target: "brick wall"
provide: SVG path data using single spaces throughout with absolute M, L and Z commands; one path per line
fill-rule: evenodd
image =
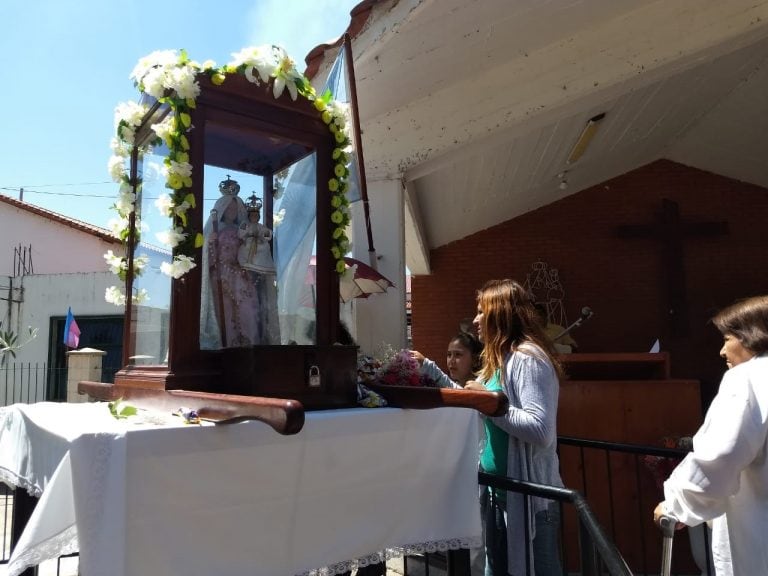
M 718 356 L 720 336 L 707 320 L 719 309 L 738 298 L 768 292 L 768 194 L 766 189 L 668 161 L 663 159 L 534 211 L 431 251 L 432 274 L 412 278 L 413 346 L 445 367 L 445 350 L 461 319 L 475 315 L 475 291 L 488 279 L 508 277 L 523 281 L 538 259 L 557 269 L 565 291 L 564 304 L 570 321 L 576 320 L 583 305 L 594 309 L 594 317 L 573 333 L 583 352 L 646 352 L 657 337 L 661 339 L 662 349 L 671 352 L 673 377 L 701 379 L 705 404 L 712 397 L 725 366 Z M 651 224 L 665 197 L 678 203 L 682 222 L 726 221 L 729 229 L 725 236 L 686 237 L 683 242 L 684 267 L 687 291 L 688 334 L 680 336 L 671 331 L 666 304 L 667 289 L 662 262 L 663 242 L 650 238 L 619 238 L 616 227 L 623 224 Z

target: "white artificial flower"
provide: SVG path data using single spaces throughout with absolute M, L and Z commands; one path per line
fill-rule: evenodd
M 162 122 L 151 125 L 151 128 L 158 137 L 165 141 L 170 134 L 170 133 L 174 131 L 175 118 L 171 115 L 168 115 Z
M 196 99 L 200 92 L 200 87 L 196 80 L 197 70 L 192 66 L 189 65 L 181 67 L 176 67 L 168 70 L 165 76 L 165 87 L 174 90 L 180 98 L 187 99 Z
M 185 239 L 189 235 L 183 232 L 183 228 L 177 226 L 176 228 L 159 232 L 155 234 L 156 238 L 163 244 L 172 248 L 175 247 Z
M 132 299 L 135 304 L 142 304 L 150 299 L 147 290 L 143 288 L 141 288 L 133 295 Z
M 144 92 L 158 99 L 164 96 L 166 88 L 166 71 L 162 68 L 153 68 L 147 72 L 143 79 Z
M 126 302 L 126 298 L 124 294 L 120 288 L 116 286 L 112 286 L 107 288 L 105 294 L 105 298 L 106 302 L 113 304 L 117 306 L 124 306 Z
M 108 164 L 108 170 L 114 182 L 121 182 L 125 173 L 125 161 L 123 157 L 115 155 L 110 157 Z
M 278 212 L 273 215 L 273 225 L 276 227 L 280 225 L 284 221 L 285 213 L 285 208 L 281 208 Z
M 155 51 L 139 60 L 130 75 L 129 78 L 137 83 L 141 83 L 146 74 L 155 67 L 162 67 L 174 65 L 178 60 L 178 53 L 174 50 L 165 50 L 161 51 Z
M 338 128 L 343 130 L 346 135 L 349 136 L 349 127 L 351 120 L 351 107 L 349 103 L 341 102 L 334 100 L 328 103 L 328 109 L 330 110 L 334 123 Z
M 107 264 L 110 268 L 110 271 L 114 274 L 118 274 L 122 271 L 127 269 L 127 261 L 122 256 L 118 256 L 114 254 L 112 250 L 108 250 L 108 252 L 103 256 Z
M 174 206 L 172 198 L 167 194 L 161 194 L 155 201 L 155 205 L 161 214 L 166 217 L 171 217 L 173 214 Z
M 191 205 L 185 200 L 180 204 L 173 209 L 174 214 L 180 216 L 184 215 L 189 208 L 191 208 Z
M 179 162 L 171 160 L 166 167 L 166 172 L 176 174 L 181 177 L 190 177 L 192 174 L 192 165 L 188 162 Z
M 291 98 L 295 101 L 298 95 L 296 81 L 301 78 L 301 73 L 298 72 L 293 61 L 282 47 L 275 47 L 274 50 L 277 61 L 277 65 L 272 74 L 275 78 L 273 86 L 273 96 L 278 99 L 286 87 L 288 88 Z
M 209 70 L 215 68 L 216 68 L 216 64 L 214 60 L 209 59 L 200 64 L 195 61 L 192 61 L 192 64 L 197 68 L 203 71 Z
M 175 256 L 172 263 L 166 262 L 161 263 L 161 272 L 166 275 L 178 279 L 180 278 L 190 270 L 196 266 L 192 258 L 184 255 Z
M 267 82 L 274 73 L 277 63 L 274 53 L 270 46 L 261 46 L 259 47 L 251 47 L 245 48 L 239 52 L 232 54 L 233 59 L 228 65 L 236 68 L 242 65 L 247 65 L 244 74 L 249 81 L 258 85 L 260 81 Z M 254 74 L 254 70 L 258 73 L 258 77 Z
M 129 214 L 134 211 L 136 196 L 133 192 L 132 186 L 128 183 L 123 181 L 121 184 L 117 199 L 115 203 L 115 208 L 121 216 L 127 218 Z
M 133 145 L 135 140 L 135 129 L 129 126 L 122 125 L 119 129 L 119 133 L 120 137 L 126 144 Z
M 114 155 L 122 156 L 126 156 L 123 149 L 123 145 L 120 140 L 119 141 L 116 137 L 112 137 L 110 141 L 110 148 Z
M 137 275 L 141 275 L 141 274 L 149 261 L 149 256 L 145 255 L 134 256 L 133 264 L 135 271 Z
M 133 128 L 139 126 L 147 111 L 147 107 L 134 101 L 126 101 L 118 104 L 115 109 L 115 126 L 119 125 L 121 121 L 123 121 Z
M 124 217 L 118 218 L 113 218 L 109 220 L 107 226 L 111 233 L 115 238 L 122 239 L 121 236 L 123 232 L 129 228 L 129 223 L 128 219 Z

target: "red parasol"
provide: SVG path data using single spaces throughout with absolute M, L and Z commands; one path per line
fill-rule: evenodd
M 392 282 L 372 267 L 356 259 L 349 257 L 344 257 L 347 269 L 344 274 L 340 276 L 340 297 L 343 302 L 348 302 L 355 298 L 367 298 L 370 294 L 385 293 L 389 287 L 395 286 Z M 317 263 L 314 254 L 310 261 L 310 267 L 308 278 L 314 284 L 314 270 Z

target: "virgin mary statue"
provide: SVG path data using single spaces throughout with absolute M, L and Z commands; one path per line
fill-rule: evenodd
M 238 252 L 241 242 L 238 233 L 240 226 L 248 222 L 246 206 L 238 195 L 240 188 L 239 184 L 228 177 L 218 185 L 221 194 L 210 213 L 204 228 L 204 244 L 203 248 L 200 349 L 213 349 L 248 346 L 259 344 L 259 303 L 256 288 L 247 271 L 238 261 Z

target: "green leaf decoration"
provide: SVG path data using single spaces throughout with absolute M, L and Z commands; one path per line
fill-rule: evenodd
M 124 419 L 136 415 L 138 411 L 137 408 L 124 402 L 122 398 L 108 403 L 108 407 L 112 416 L 117 419 Z

